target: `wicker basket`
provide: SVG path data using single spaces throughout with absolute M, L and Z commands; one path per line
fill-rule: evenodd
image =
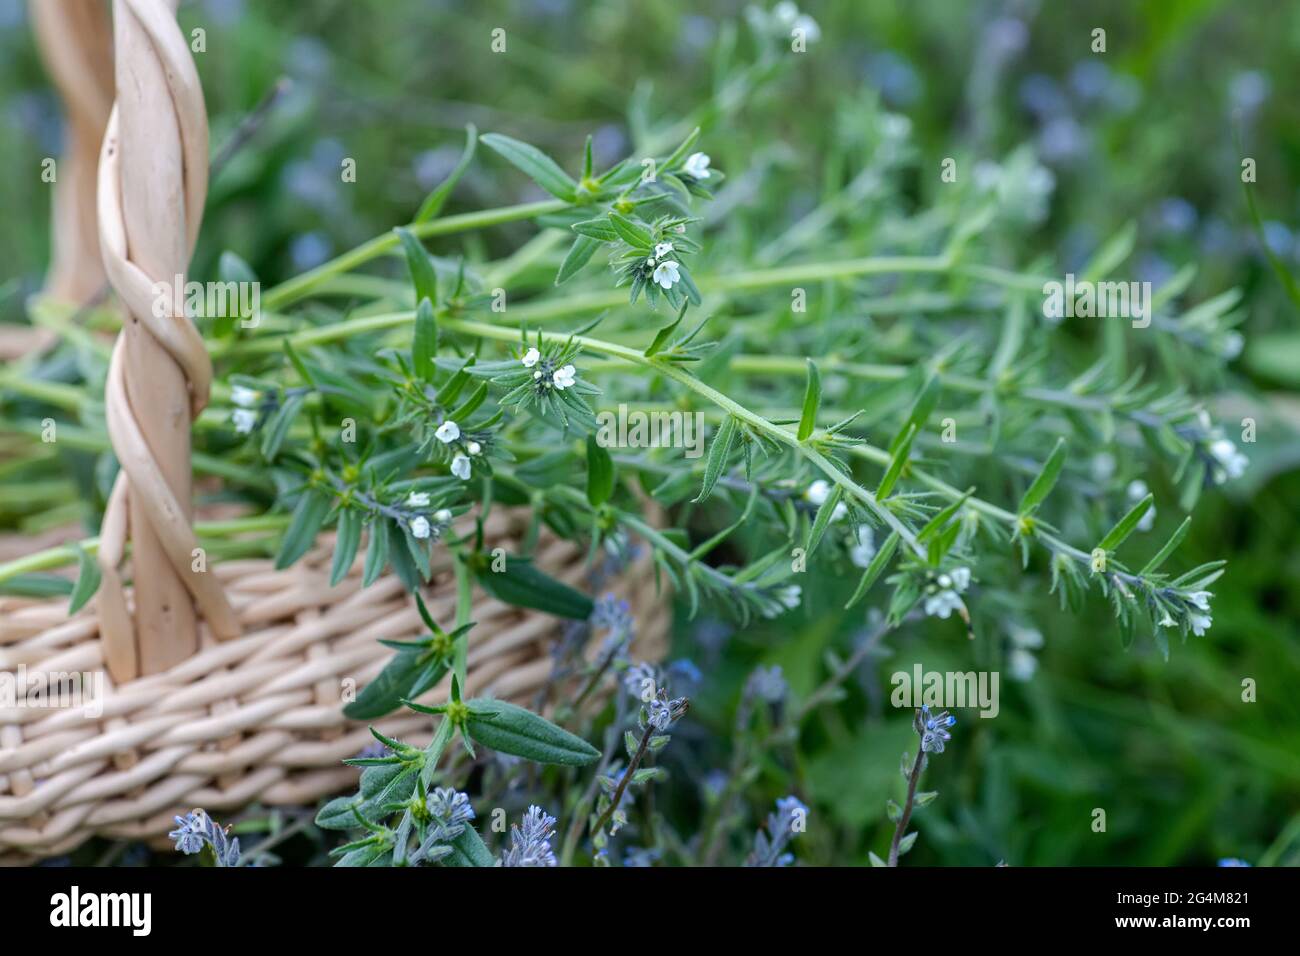
M 295 568 L 277 572 L 264 560 L 229 561 L 216 567 L 247 633 L 220 643 L 205 635 L 200 653 L 165 672 L 113 686 L 105 671 L 95 612 L 88 609 L 69 619 L 65 602 L 0 599 L 0 671 L 24 669 L 29 686 L 52 675 L 90 672 L 105 676 L 102 716 L 88 718 L 84 709 L 0 708 L 0 862 L 17 862 L 65 852 L 92 835 L 147 839 L 166 833 L 175 815 L 196 806 L 226 812 L 250 803 L 301 805 L 354 786 L 358 771 L 340 764 L 372 740 L 365 725 L 342 717 L 343 694 L 372 680 L 392 654 L 377 639 L 409 640 L 425 631 L 411 597 L 391 574 L 361 590 L 360 562 L 338 587 L 328 588 L 331 549 L 327 540 Z M 474 695 L 491 694 L 527 705 L 552 673 L 556 619 L 485 598 L 474 605 L 467 683 Z M 654 576 L 644 557 L 623 576 L 633 590 L 612 589 L 630 602 L 639 623 L 632 653 L 656 660 L 662 653 L 669 609 L 655 596 Z M 536 560 L 567 583 L 582 585 L 585 553 L 574 543 L 542 536 Z M 375 722 L 384 733 L 416 744 L 427 742 L 431 720 L 408 712 Z M 486 540 L 511 551 L 526 527 L 525 514 L 498 511 L 487 524 Z M 440 621 L 454 615 L 455 587 L 447 566 L 438 570 L 426 592 L 428 609 Z M 421 699 L 446 697 L 445 685 Z
M 144 296 L 152 275 L 181 274 L 196 236 L 206 188 L 207 128 L 202 96 L 188 49 L 174 19 L 175 0 L 113 0 L 118 100 L 107 125 L 98 178 L 99 255 L 127 318 L 112 361 L 106 398 L 110 436 L 122 468 L 103 523 L 98 558 L 104 577 L 97 603 L 69 617 L 67 601 L 0 598 L 0 673 L 30 692 L 14 707 L 0 701 L 0 862 L 21 862 L 65 852 L 92 835 L 145 839 L 165 835 L 173 816 L 196 806 L 227 813 L 248 803 L 305 804 L 355 785 L 357 770 L 339 764 L 371 741 L 365 725 L 344 718 L 342 704 L 378 673 L 392 654 L 378 639 L 408 640 L 426 632 L 410 595 L 392 575 L 361 588 L 361 560 L 337 587 L 328 587 L 333 542 L 326 538 L 293 568 L 277 572 L 267 560 L 230 560 L 206 570 L 192 567 L 187 422 L 205 403 L 212 370 L 201 341 L 183 316 L 151 317 Z M 482 597 L 473 605 L 466 692 L 528 703 L 552 673 L 557 619 Z M 42 48 L 61 78 L 97 45 L 86 35 L 97 0 L 40 0 Z M 661 656 L 669 616 L 647 556 L 608 589 L 628 600 L 638 625 L 632 653 L 651 660 Z M 586 574 L 584 550 L 542 531 L 534 559 L 553 576 L 580 587 Z M 528 513 L 497 508 L 485 523 L 484 544 L 518 553 Z M 437 620 L 455 618 L 456 587 L 444 552 L 426 589 L 426 604 Z M 70 675 L 91 675 L 88 707 L 34 707 L 30 691 L 68 690 Z M 430 719 L 405 712 L 376 722 L 385 734 L 418 744 L 428 739 Z M 88 247 L 83 229 L 58 227 L 54 244 Z M 120 572 L 130 539 L 135 588 Z M 57 253 L 62 277 L 75 249 Z M 62 199 L 59 222 L 78 221 Z M 446 697 L 442 686 L 424 698 Z

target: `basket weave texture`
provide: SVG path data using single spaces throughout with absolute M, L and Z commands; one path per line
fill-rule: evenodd
M 104 664 L 97 614 L 90 608 L 68 618 L 66 602 L 0 598 L 0 671 L 25 672 L 27 687 L 78 671 L 103 681 L 103 698 L 93 707 L 0 706 L 0 862 L 17 863 L 66 852 L 93 835 L 138 839 L 158 838 L 171 828 L 173 816 L 199 806 L 211 811 L 230 811 L 256 801 L 268 805 L 303 805 L 354 786 L 358 770 L 339 764 L 373 740 L 364 724 L 343 717 L 344 695 L 372 680 L 394 653 L 378 639 L 410 640 L 426 632 L 412 599 L 391 573 L 362 590 L 360 561 L 337 587 L 328 587 L 332 542 L 325 537 L 314 551 L 291 569 L 277 572 L 267 560 L 234 560 L 214 566 L 245 629 L 241 637 L 217 643 L 203 627 L 200 653 L 167 670 L 114 686 Z M 553 670 L 552 649 L 561 625 L 555 618 L 480 596 L 473 607 L 466 692 L 530 704 Z M 646 557 L 633 563 L 609 591 L 628 600 L 638 625 L 631 653 L 652 660 L 662 656 L 669 613 Z M 538 565 L 565 582 L 581 587 L 587 574 L 581 546 L 543 533 L 534 554 Z M 435 558 L 434 575 L 425 593 L 430 612 L 439 623 L 454 619 L 456 595 L 450 565 Z M 487 546 L 517 550 L 527 525 L 526 513 L 498 510 L 485 525 Z M 431 718 L 405 711 L 374 722 L 387 735 L 422 746 L 430 737 Z M 446 682 L 420 699 L 445 699 Z

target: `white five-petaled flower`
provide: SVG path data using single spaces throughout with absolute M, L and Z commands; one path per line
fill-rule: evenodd
M 674 250 L 673 242 L 663 242 L 657 244 L 655 247 L 655 259 L 661 259 L 666 255 Z
M 262 394 L 258 391 L 245 386 L 235 385 L 231 391 L 231 399 L 234 404 L 243 408 L 250 408 L 256 405 L 260 400 Z
M 438 427 L 435 433 L 438 440 L 445 444 L 451 443 L 460 437 L 460 429 L 456 422 L 448 420 Z
M 697 180 L 704 180 L 710 178 L 710 156 L 701 152 L 695 152 L 688 157 L 683 166 L 683 171 L 688 175 Z
M 522 364 L 526 367 L 532 367 L 537 364 L 540 359 L 540 353 L 538 349 L 531 346 L 521 360 Z
M 1197 636 L 1203 636 L 1206 631 L 1211 627 L 1212 621 L 1211 617 L 1207 615 L 1194 614 L 1190 616 L 1190 624 L 1194 634 Z
M 439 510 L 434 514 L 435 521 L 441 524 L 445 524 L 451 521 L 452 517 L 452 512 L 448 509 L 444 508 Z
M 430 502 L 430 494 L 426 492 L 411 492 L 406 501 L 407 506 L 412 508 L 427 507 Z
M 653 273 L 653 280 L 665 290 L 669 289 L 680 280 L 678 263 L 670 260 L 659 263 Z
M 850 560 L 856 566 L 864 569 L 868 567 L 877 550 L 875 546 L 873 529 L 869 525 L 861 524 L 856 528 L 856 543 L 850 548 Z
M 966 567 L 960 567 L 955 569 L 951 573 L 951 578 L 955 589 L 959 592 L 964 591 L 968 586 L 970 581 L 971 575 L 970 569 Z
M 412 535 L 418 539 L 426 539 L 430 537 L 431 531 L 431 527 L 429 521 L 423 516 L 417 516 L 410 520 L 410 530 Z
M 943 590 L 926 597 L 924 605 L 925 614 L 946 619 L 956 610 L 962 606 L 961 598 L 953 590 Z
M 1208 613 L 1210 609 L 1209 604 L 1209 599 L 1213 596 L 1212 592 L 1204 591 L 1198 591 L 1188 595 L 1189 602 L 1200 610 Z
M 471 463 L 469 458 L 462 454 L 458 454 L 453 457 L 450 467 L 452 474 L 462 480 L 469 480 L 471 473 Z
M 249 409 L 243 408 L 237 408 L 232 413 L 232 421 L 238 433 L 245 434 L 250 433 L 256 424 L 258 418 L 257 413 Z
M 554 372 L 552 381 L 556 389 L 562 390 L 575 385 L 576 368 L 571 364 L 567 364 Z

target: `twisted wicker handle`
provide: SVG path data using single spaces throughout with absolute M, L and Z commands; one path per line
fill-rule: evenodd
M 114 0 L 116 99 L 104 139 L 99 168 L 98 207 L 102 264 L 128 315 L 112 354 L 106 389 L 107 430 L 121 466 L 104 518 L 99 555 L 103 579 L 98 608 L 105 660 L 115 681 L 162 671 L 195 653 L 199 646 L 195 604 L 218 640 L 238 635 L 240 626 L 218 580 L 195 561 L 197 544 L 191 526 L 190 422 L 208 402 L 212 370 L 202 339 L 189 319 L 171 306 L 183 297 L 184 275 L 195 244 L 206 195 L 208 167 L 208 127 L 202 91 L 191 54 L 174 16 L 178 0 Z M 129 532 L 132 545 L 135 616 L 129 614 L 120 569 Z M 166 308 L 155 309 L 165 289 Z
M 44 291 L 59 300 L 82 306 L 99 293 L 104 283 L 95 218 L 96 162 L 112 103 L 113 68 L 111 23 L 104 0 L 30 0 L 29 7 L 36 38 L 48 71 L 66 107 L 65 146 L 54 191 L 51 264 Z

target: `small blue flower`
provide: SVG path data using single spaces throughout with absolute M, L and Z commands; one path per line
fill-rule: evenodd
M 532 804 L 525 814 L 522 825 L 512 825 L 511 836 L 511 848 L 502 857 L 499 865 L 511 867 L 558 867 L 558 861 L 550 845 L 550 839 L 557 821 L 538 806 Z
M 956 724 L 956 718 L 945 711 L 933 715 L 927 704 L 917 712 L 914 721 L 914 728 L 921 737 L 921 748 L 924 753 L 943 753 L 946 742 L 952 738 L 946 729 Z
M 427 795 L 426 805 L 432 818 L 431 832 L 437 842 L 448 842 L 461 834 L 466 823 L 476 817 L 466 793 L 450 788 L 438 788 Z
M 189 855 L 200 852 L 206 844 L 201 825 L 192 812 L 184 817 L 178 816 L 174 818 L 178 828 L 167 835 L 175 842 L 177 850 L 184 854 Z
M 1216 865 L 1219 867 L 1241 867 L 1250 868 L 1253 864 L 1237 858 L 1221 858 Z

